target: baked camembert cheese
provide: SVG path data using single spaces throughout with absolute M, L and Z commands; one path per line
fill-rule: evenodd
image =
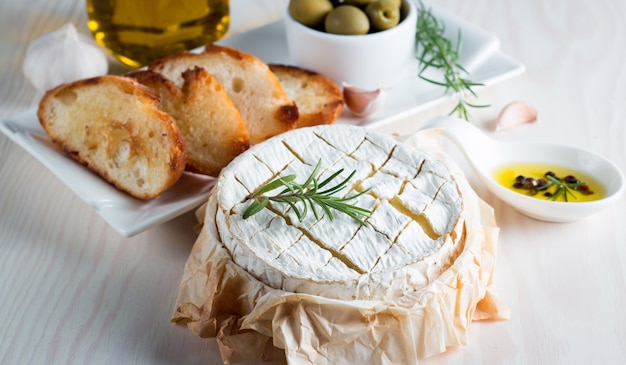
M 495 265 L 495 249 L 498 231 L 492 209 L 477 197 L 459 168 L 444 157 L 424 153 L 410 145 L 412 140 L 401 142 L 390 136 L 357 126 L 334 124 L 292 130 L 255 145 L 237 157 L 222 171 L 206 205 L 198 213 L 203 226 L 186 264 L 172 321 L 185 323 L 198 336 L 216 338 L 223 360 L 228 363 L 287 359 L 288 364 L 352 363 L 357 364 L 416 364 L 419 359 L 443 352 L 449 347 L 468 344 L 468 327 L 472 319 L 507 318 L 507 309 L 488 290 Z M 297 183 L 303 183 L 320 162 L 319 181 L 340 170 L 339 183 L 355 172 L 338 196 L 353 196 L 365 191 L 350 203 L 372 211 L 362 224 L 348 215 L 335 211 L 332 220 L 318 208 L 318 217 L 308 212 L 301 221 L 289 204 L 274 202 L 246 219 L 243 214 L 252 202 L 250 198 L 263 186 L 279 177 L 295 174 Z
M 443 165 L 428 155 L 418 152 L 388 136 L 363 128 L 348 126 L 306 129 L 284 134 L 271 141 L 254 148 L 226 168 L 221 175 L 216 188 L 218 210 L 215 218 L 220 237 L 235 262 L 259 280 L 274 288 L 292 292 L 305 293 L 338 299 L 381 299 L 402 296 L 405 292 L 419 290 L 449 266 L 457 253 L 463 237 L 463 220 L 459 218 L 463 205 L 456 183 Z M 247 198 L 265 184 L 281 176 L 294 174 L 304 182 L 321 158 L 322 165 L 320 181 L 342 168 L 339 182 L 354 170 L 355 174 L 341 194 L 350 196 L 369 188 L 369 192 L 361 196 L 353 203 L 373 212 L 364 225 L 344 214 L 336 213 L 332 221 L 321 213 L 317 219 L 312 213 L 300 222 L 288 204 L 275 203 L 248 219 L 243 218 L 242 213 L 250 203 Z

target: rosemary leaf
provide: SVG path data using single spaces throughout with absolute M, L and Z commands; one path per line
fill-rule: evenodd
M 456 114 L 463 119 L 469 120 L 470 115 L 467 107 L 476 108 L 488 107 L 490 105 L 479 105 L 467 102 L 466 98 L 470 95 L 476 97 L 477 95 L 472 88 L 484 84 L 471 81 L 460 75 L 469 73 L 458 63 L 462 41 L 462 30 L 458 29 L 456 47 L 453 47 L 451 41 L 444 36 L 445 25 L 436 18 L 429 9 L 425 8 L 424 4 L 420 1 L 420 6 L 416 29 L 416 57 L 421 64 L 418 77 L 425 81 L 445 88 L 445 92 L 452 92 L 458 100 L 457 104 L 449 114 Z M 422 74 L 429 68 L 441 69 L 443 81 L 437 81 Z
M 345 187 L 353 177 L 356 171 L 352 172 L 349 176 L 338 184 L 321 191 L 319 189 L 331 183 L 334 179 L 342 173 L 343 169 L 335 172 L 322 182 L 318 182 L 318 176 L 322 161 L 320 159 L 313 171 L 303 184 L 295 183 L 296 175 L 289 175 L 278 178 L 261 187 L 258 191 L 248 197 L 252 202 L 243 213 L 244 220 L 259 212 L 268 205 L 269 201 L 286 203 L 291 207 L 299 220 L 302 221 L 310 209 L 317 220 L 319 217 L 316 206 L 320 206 L 330 220 L 334 219 L 332 210 L 346 214 L 362 224 L 367 225 L 361 217 L 368 217 L 372 214 L 370 210 L 348 203 L 369 191 L 369 189 L 350 196 L 338 197 L 333 196 Z M 276 196 L 266 196 L 265 194 L 281 187 L 285 187 Z M 298 203 L 302 203 L 302 207 L 298 208 Z
M 266 207 L 269 202 L 268 198 L 262 197 L 264 198 L 258 199 L 254 199 L 252 204 L 247 208 L 243 215 L 243 218 L 246 219 L 250 216 L 251 216 L 259 212 Z
M 569 190 L 572 189 L 576 190 L 579 186 L 585 183 L 570 184 L 566 183 L 560 179 L 549 175 L 545 175 L 546 179 L 550 181 L 550 186 L 555 185 L 557 186 L 555 193 L 551 196 L 551 200 L 557 201 L 560 196 L 563 195 L 563 200 L 568 203 L 568 196 L 572 197 L 577 200 L 579 198 Z

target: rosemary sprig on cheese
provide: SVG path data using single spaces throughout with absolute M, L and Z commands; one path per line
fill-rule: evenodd
M 334 218 L 332 210 L 346 214 L 363 225 L 367 225 L 363 218 L 371 215 L 373 211 L 354 205 L 349 202 L 368 192 L 368 189 L 353 195 L 342 197 L 332 196 L 344 188 L 354 175 L 356 171 L 352 172 L 348 177 L 335 186 L 326 188 L 336 177 L 342 173 L 343 169 L 338 170 L 320 183 L 318 174 L 322 162 L 320 158 L 313 171 L 304 183 L 295 183 L 296 175 L 292 174 L 279 177 L 263 186 L 256 192 L 248 197 L 252 202 L 244 212 L 242 217 L 245 219 L 259 212 L 267 206 L 270 201 L 274 202 L 287 203 L 293 210 L 301 222 L 310 210 L 318 220 L 319 216 L 317 208 L 319 205 L 332 222 Z M 269 196 L 264 194 L 282 187 L 284 188 L 277 195 Z M 302 203 L 300 209 L 297 203 Z
M 459 63 L 459 58 L 461 46 L 461 29 L 459 29 L 455 48 L 451 41 L 444 36 L 445 26 L 420 2 L 416 33 L 416 56 L 421 65 L 418 76 L 427 82 L 444 87 L 446 93 L 452 91 L 455 95 L 458 101 L 450 115 L 456 113 L 461 118 L 469 120 L 468 107 L 480 108 L 490 106 L 469 103 L 466 99 L 468 95 L 477 96 L 471 87 L 484 85 L 462 77 L 462 74 L 469 74 Z M 439 81 L 428 78 L 422 74 L 430 67 L 441 70 L 443 74 L 443 80 Z

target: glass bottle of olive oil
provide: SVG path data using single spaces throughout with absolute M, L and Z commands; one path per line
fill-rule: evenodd
M 230 21 L 229 0 L 87 0 L 88 26 L 97 41 L 122 62 L 130 67 L 140 67 L 148 64 L 155 60 L 180 51 L 190 49 L 219 40 L 228 30 Z

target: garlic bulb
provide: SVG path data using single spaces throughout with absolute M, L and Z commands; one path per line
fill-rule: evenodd
M 41 36 L 34 40 L 28 47 L 23 65 L 23 72 L 26 77 L 38 91 L 45 91 L 63 83 L 72 82 L 80 79 L 102 75 L 108 73 L 108 63 L 106 55 L 97 43 L 87 36 L 78 33 L 74 25 L 68 23 L 61 28 Z
M 383 103 L 385 98 L 385 94 L 384 90 L 380 88 L 375 90 L 366 90 L 344 83 L 343 84 L 343 95 L 347 107 L 354 115 L 361 117 L 369 116 L 378 110 Z

